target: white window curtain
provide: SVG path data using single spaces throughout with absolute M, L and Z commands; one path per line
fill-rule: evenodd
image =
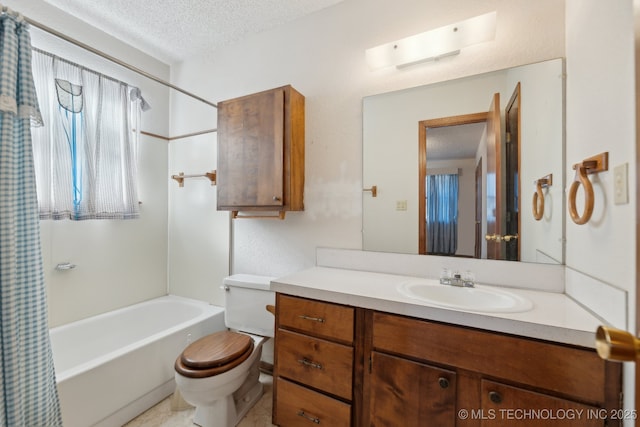
M 45 126 L 33 132 L 34 155 L 40 219 L 67 219 L 76 220 L 99 219 L 130 219 L 139 217 L 139 207 L 137 187 L 137 148 L 141 98 L 138 89 L 60 58 L 38 50 L 33 51 L 33 69 L 35 84 Z

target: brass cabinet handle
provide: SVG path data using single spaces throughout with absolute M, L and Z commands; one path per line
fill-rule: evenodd
M 306 320 L 314 321 L 320 323 L 324 323 L 325 320 L 323 318 L 319 317 L 315 317 L 304 315 L 300 315 L 299 318 Z
M 314 416 L 310 415 L 306 413 L 302 410 L 300 410 L 297 414 L 297 415 L 306 419 L 316 424 L 320 424 L 320 419 Z
M 596 332 L 596 347 L 598 355 L 603 359 L 607 360 L 622 361 L 635 361 L 639 358 L 640 352 L 640 340 L 627 331 L 611 328 L 604 326 L 599 326 Z
M 491 391 L 490 393 L 489 391 L 489 397 L 492 402 L 497 404 L 501 403 L 503 399 L 500 393 L 495 391 Z
M 323 368 L 321 364 L 317 363 L 316 363 L 305 358 L 301 359 L 299 359 L 298 362 L 299 363 L 305 366 L 307 366 L 315 369 L 322 370 Z

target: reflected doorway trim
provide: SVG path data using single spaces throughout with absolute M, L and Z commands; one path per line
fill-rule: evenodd
M 505 203 L 506 205 L 507 220 L 505 234 L 515 234 L 522 237 L 521 222 L 521 203 L 522 197 L 520 173 L 521 169 L 521 83 L 518 82 L 505 109 L 505 128 L 506 138 L 505 145 L 506 191 Z M 505 250 L 506 259 L 511 260 L 520 261 L 521 255 L 521 243 L 522 239 L 518 238 L 515 242 L 517 246 L 515 259 L 510 259 L 509 254 L 509 249 Z M 518 176 L 516 189 L 512 183 L 516 182 L 512 177 L 514 170 Z M 513 231 L 512 224 L 516 215 L 517 228 Z M 513 204 L 514 197 L 513 192 L 517 192 L 517 205 Z M 515 127 L 515 136 L 512 128 Z
M 480 112 L 471 114 L 452 116 L 434 119 L 419 121 L 419 199 L 418 203 L 419 209 L 419 254 L 427 254 L 426 235 L 426 225 L 425 221 L 426 213 L 426 178 L 427 166 L 426 168 L 427 158 L 426 142 L 427 140 L 427 129 L 432 128 L 444 127 L 468 124 L 486 122 L 488 116 L 488 112 Z

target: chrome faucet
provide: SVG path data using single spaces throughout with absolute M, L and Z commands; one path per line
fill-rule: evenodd
M 456 286 L 461 287 L 475 287 L 474 276 L 470 271 L 465 272 L 463 276 L 457 272 L 452 274 L 449 270 L 445 268 L 442 272 L 440 278 L 440 283 L 444 285 Z

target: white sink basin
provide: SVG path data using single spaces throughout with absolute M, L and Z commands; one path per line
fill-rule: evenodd
M 400 293 L 409 298 L 420 300 L 438 306 L 476 312 L 524 312 L 533 308 L 533 303 L 528 299 L 503 289 L 477 285 L 473 288 L 443 285 L 434 280 L 426 280 L 415 279 L 400 284 L 397 288 Z

